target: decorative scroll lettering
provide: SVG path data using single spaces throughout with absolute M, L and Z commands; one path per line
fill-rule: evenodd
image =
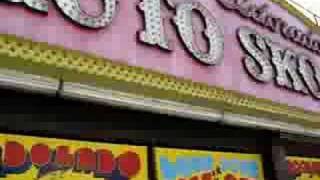
M 27 5 L 29 7 L 35 10 L 37 10 L 43 12 L 48 12 L 48 1 L 46 0 L 8 0 L 6 1 L 17 3 L 23 3 Z
M 90 15 L 82 10 L 80 4 L 79 0 L 54 0 L 58 3 L 57 4 L 64 14 L 75 22 L 80 24 L 81 25 L 92 28 L 100 28 L 105 27 L 111 23 L 116 12 L 116 8 L 117 2 L 116 0 L 103 0 L 104 6 L 104 12 L 97 16 Z
M 221 62 L 223 58 L 224 48 L 224 43 L 223 32 L 217 24 L 216 20 L 212 15 L 201 3 L 197 2 L 187 2 L 185 3 L 179 3 L 176 8 L 176 16 L 174 17 L 174 21 L 177 27 L 180 36 L 184 44 L 192 55 L 203 63 L 211 65 L 217 64 Z M 205 37 L 208 39 L 209 47 L 208 52 L 204 52 L 199 48 L 194 40 L 194 36 L 192 19 L 192 15 L 195 10 L 201 14 L 205 22 L 206 28 L 204 32 Z
M 172 50 L 172 45 L 170 41 L 167 38 L 165 33 L 164 20 L 161 16 L 161 5 L 160 0 L 143 0 L 139 5 L 140 10 L 142 10 L 144 14 L 145 26 L 145 30 L 140 32 L 139 33 L 139 40 L 145 43 L 153 45 L 157 45 L 161 48 L 168 50 Z
M 217 0 L 224 9 L 232 11 L 249 20 L 257 24 L 259 24 L 263 27 L 281 35 L 286 39 L 297 44 L 298 45 L 305 48 L 310 51 L 319 55 L 320 53 L 320 49 L 318 43 L 313 43 L 313 41 L 319 41 L 318 37 L 312 37 L 312 32 L 306 32 L 298 27 L 289 25 L 287 21 L 281 17 L 273 14 L 268 4 L 255 4 L 253 0 Z
M 244 49 L 250 54 L 246 56 L 244 60 L 244 64 L 251 76 L 257 80 L 263 82 L 269 82 L 274 77 L 272 65 L 271 65 L 267 51 L 267 46 L 262 36 L 258 35 L 255 31 L 246 27 L 241 27 L 240 29 L 239 27 L 238 35 L 241 43 L 244 48 Z

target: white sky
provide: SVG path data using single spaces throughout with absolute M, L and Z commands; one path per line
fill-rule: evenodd
M 315 19 L 313 15 L 297 5 L 298 4 L 299 4 L 310 11 L 319 16 L 318 21 L 319 23 L 320 21 L 320 0 L 286 0 L 294 6 L 299 10 L 301 11 L 309 18 L 313 21 L 315 22 Z

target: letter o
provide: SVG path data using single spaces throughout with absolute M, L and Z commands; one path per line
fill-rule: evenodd
M 120 170 L 122 176 L 123 175 L 127 177 L 130 178 L 136 175 L 139 171 L 141 167 L 141 164 L 139 156 L 137 153 L 129 151 L 123 154 L 122 154 L 117 158 L 118 162 L 118 166 Z
M 43 144 L 37 144 L 33 146 L 32 147 L 30 152 L 31 154 L 31 161 L 34 165 L 39 166 L 44 166 L 50 163 L 51 157 L 51 153 L 50 149 L 47 145 Z
M 190 53 L 197 59 L 203 63 L 210 65 L 218 64 L 223 60 L 224 48 L 224 38 L 223 33 L 216 21 L 214 17 L 206 7 L 204 7 L 201 3 L 197 2 L 187 2 L 183 3 L 178 3 L 176 10 L 176 15 L 174 18 L 174 22 L 177 27 L 180 36 L 184 44 Z M 206 27 L 204 34 L 208 40 L 209 44 L 209 48 L 208 52 L 202 52 L 194 41 L 192 18 L 192 13 L 196 10 L 201 14 L 204 19 Z
M 110 24 L 112 21 L 116 11 L 117 0 L 103 0 L 104 5 L 103 10 L 105 11 L 98 16 L 96 16 L 90 15 L 83 11 L 81 8 L 79 0 L 54 0 L 56 1 L 58 6 L 66 16 L 70 18 L 75 22 L 80 24 L 81 25 L 92 28 L 101 28 L 106 26 Z

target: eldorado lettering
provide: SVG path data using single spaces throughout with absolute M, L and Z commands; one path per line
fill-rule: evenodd
M 71 170 L 81 173 L 93 173 L 93 176 L 97 178 L 104 178 L 110 180 L 126 179 L 128 180 L 135 176 L 140 171 L 141 167 L 139 155 L 135 152 L 129 151 L 122 154 L 115 158 L 111 151 L 107 149 L 99 149 L 95 151 L 89 148 L 85 147 L 77 149 L 75 153 L 70 153 L 70 150 L 68 146 L 58 146 L 54 149 L 50 149 L 48 145 L 42 143 L 33 145 L 29 152 L 27 151 L 22 144 L 14 141 L 10 141 L 5 143 L 4 147 L 2 149 L 1 154 L 3 161 L 1 164 L 0 178 L 5 177 L 9 174 L 21 174 L 26 172 L 33 166 L 39 169 L 39 172 L 37 178 L 40 178 L 53 172 L 64 170 L 62 171 Z

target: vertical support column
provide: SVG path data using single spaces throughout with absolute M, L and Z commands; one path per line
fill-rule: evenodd
M 286 159 L 286 149 L 279 136 L 278 137 L 274 137 L 273 136 L 271 145 L 272 145 L 271 149 L 272 155 L 273 168 L 274 174 L 274 178 L 276 178 L 276 180 L 289 180 L 288 169 L 288 165 Z
M 286 160 L 286 152 L 285 145 L 284 141 L 280 139 L 280 133 L 276 133 L 272 132 L 271 134 L 267 133 L 262 146 L 263 146 L 263 163 L 265 179 L 268 180 L 289 180 L 287 163 Z

